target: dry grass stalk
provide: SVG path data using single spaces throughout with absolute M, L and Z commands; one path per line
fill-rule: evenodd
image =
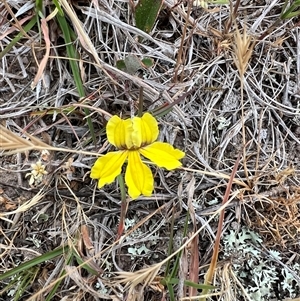
M 8 155 L 9 154 L 20 153 L 31 150 L 40 150 L 52 148 L 49 145 L 34 137 L 26 133 L 24 134 L 31 140 L 25 139 L 15 134 L 1 125 L 0 126 L 0 150 L 9 151 L 5 153 Z
M 41 30 L 42 30 L 45 42 L 46 51 L 44 56 L 38 67 L 38 71 L 31 86 L 32 88 L 33 89 L 34 89 L 39 81 L 43 78 L 43 74 L 47 65 L 48 59 L 49 59 L 50 49 L 49 26 L 48 28 L 47 20 L 46 19 L 42 19 L 41 22 Z
M 240 75 L 241 87 L 241 104 L 242 102 L 241 109 L 242 130 L 243 148 L 243 162 L 245 174 L 247 179 L 249 179 L 248 173 L 248 169 L 246 159 L 246 134 L 244 122 L 245 122 L 245 117 L 244 94 L 244 76 L 249 62 L 252 55 L 255 43 L 250 41 L 253 39 L 246 33 L 246 28 L 244 27 L 242 36 L 236 26 L 236 32 L 234 36 L 234 49 L 235 57 L 233 57 L 236 66 L 238 70 Z
M 71 20 L 75 28 L 81 43 L 82 47 L 90 53 L 93 57 L 98 67 L 101 67 L 101 62 L 99 58 L 99 56 L 90 38 L 86 32 L 82 23 L 79 19 L 73 8 L 70 6 L 69 2 L 65 0 L 61 0 L 62 7 L 64 8 L 67 14 Z
M 199 259 L 200 255 L 199 248 L 199 238 L 197 235 L 191 243 L 190 248 L 190 258 L 189 263 L 186 268 L 188 272 L 187 274 L 189 275 L 189 280 L 195 283 L 199 283 Z M 188 195 L 188 203 L 189 213 L 192 221 L 193 227 L 193 232 L 196 232 L 198 226 L 197 225 L 197 221 L 195 209 L 193 203 L 193 202 L 195 195 L 195 184 L 196 182 L 194 177 L 193 177 L 187 187 Z M 198 293 L 197 289 L 192 287 L 188 287 L 188 296 L 196 296 L 199 294 Z M 186 252 L 183 252 L 184 256 Z
M 145 287 L 151 284 L 151 283 L 158 274 L 162 266 L 165 262 L 164 261 L 162 262 L 154 265 L 144 269 L 139 270 L 135 272 L 118 272 L 118 275 L 115 277 L 117 281 L 117 283 L 121 283 L 125 284 L 125 288 L 129 288 L 129 291 L 133 291 L 134 288 L 140 284 L 143 284 L 143 287 Z
M 9 155 L 26 152 L 34 150 L 43 150 L 56 151 L 73 153 L 89 155 L 94 156 L 98 156 L 101 154 L 86 151 L 70 149 L 65 148 L 53 147 L 43 142 L 39 139 L 27 133 L 23 133 L 28 139 L 23 138 L 19 136 L 11 131 L 5 128 L 4 126 L 0 125 L 0 150 L 4 151 L 4 155 Z
M 256 42 L 252 41 L 252 37 L 247 34 L 245 26 L 242 35 L 236 27 L 236 32 L 234 36 L 234 43 L 233 48 L 235 56 L 233 58 L 234 61 L 236 66 L 239 71 L 239 72 L 241 79 L 244 75 L 248 66 L 248 64 L 252 55 L 254 46 Z
M 194 169 L 182 167 L 181 169 L 186 171 L 193 172 L 198 174 L 203 175 L 214 177 L 221 179 L 228 180 L 230 179 L 230 175 L 219 172 L 208 172 L 204 170 L 198 169 Z M 242 187 L 247 190 L 251 191 L 251 190 L 247 183 L 237 179 L 233 179 L 233 183 L 238 185 Z
M 28 201 L 24 203 L 19 207 L 15 210 L 9 212 L 1 213 L 0 214 L 0 219 L 2 219 L 10 223 L 14 223 L 12 221 L 5 217 L 9 216 L 24 212 L 28 211 L 31 208 L 37 204 L 45 195 L 46 194 L 41 191 L 43 190 L 40 190 L 33 198 Z
M 73 266 L 67 266 L 66 264 L 65 269 L 69 276 L 77 285 L 84 293 L 88 292 L 94 296 L 101 298 L 107 299 L 107 296 L 104 295 L 98 292 L 97 290 L 93 289 L 89 282 L 89 279 L 84 278 L 79 272 L 77 268 Z

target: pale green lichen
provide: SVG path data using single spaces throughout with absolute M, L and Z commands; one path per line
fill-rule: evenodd
M 253 231 L 243 227 L 239 233 L 237 233 L 233 230 L 223 237 L 224 251 L 224 257 L 234 257 L 232 264 L 234 273 L 239 279 L 248 295 L 252 301 L 263 301 L 276 297 L 276 290 L 284 294 L 284 298 L 295 298 L 299 292 L 300 287 L 292 273 L 278 263 L 281 259 L 280 253 L 276 250 L 267 250 L 267 254 L 271 255 L 267 257 L 261 245 L 263 242 L 260 236 Z M 299 264 L 294 264 L 290 269 L 296 273 L 294 274 L 299 274 L 300 270 Z

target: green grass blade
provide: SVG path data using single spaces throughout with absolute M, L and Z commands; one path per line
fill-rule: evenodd
M 83 268 L 89 272 L 90 274 L 94 275 L 98 275 L 99 273 L 88 265 L 89 264 L 84 264 L 84 261 L 74 249 L 73 251 L 73 255 L 76 259 L 77 263 L 80 265 L 82 265 L 82 269 Z
M 81 80 L 79 68 L 77 63 L 78 57 L 77 53 L 72 40 L 69 26 L 65 18 L 65 16 L 61 16 L 57 13 L 56 17 L 63 33 L 63 35 L 66 45 L 67 54 L 70 59 L 69 63 L 70 63 L 71 68 L 74 78 L 75 83 L 80 97 L 84 97 L 85 93 L 83 85 Z
M 193 282 L 189 280 L 185 280 L 184 283 L 185 286 L 189 286 L 197 289 L 215 289 L 216 287 L 211 285 L 201 284 Z
M 167 282 L 167 284 L 166 284 L 168 289 L 170 301 L 174 301 L 176 300 L 175 295 L 174 288 L 173 290 L 173 285 L 171 283 Z
M 168 256 L 170 256 L 172 254 L 174 238 L 174 227 L 175 215 L 174 210 L 176 209 L 173 209 L 172 212 L 172 216 L 170 228 L 170 238 L 168 246 Z M 170 259 L 167 263 L 165 271 L 165 277 L 168 277 L 169 272 L 171 263 L 171 261 Z
M 23 271 L 25 272 L 21 273 L 21 283 L 18 284 L 14 287 L 18 287 L 17 288 L 14 298 L 14 301 L 18 301 L 22 296 L 24 292 L 33 282 L 37 275 L 39 271 L 39 267 L 34 267 L 32 268 L 31 268 L 27 271 Z
M 56 282 L 54 286 L 50 292 L 47 296 L 45 300 L 46 301 L 51 301 L 57 290 L 61 283 L 63 279 L 59 280 L 61 281 Z M 71 263 L 74 257 L 73 254 L 73 250 L 71 249 L 69 249 L 66 257 L 65 264 L 68 265 Z M 63 269 L 58 278 L 60 278 L 66 274 L 66 271 L 64 270 Z
M 80 97 L 85 97 L 85 92 L 83 84 L 81 79 L 80 72 L 77 61 L 78 59 L 78 55 L 74 46 L 73 43 L 71 36 L 75 36 L 74 32 L 72 30 L 69 26 L 66 20 L 65 16 L 61 16 L 60 14 L 57 14 L 56 17 L 57 20 L 63 33 L 64 38 L 66 45 L 67 54 L 70 59 L 69 61 L 76 86 Z M 96 139 L 93 125 L 92 121 L 90 117 L 87 117 L 87 121 L 88 125 L 94 144 L 96 145 Z M 89 109 L 85 108 L 84 107 L 84 112 L 86 116 L 90 116 L 90 112 Z
M 35 3 L 35 5 L 36 11 L 41 12 L 43 11 L 43 0 L 36 0 Z
M 187 280 L 184 280 L 184 284 L 185 286 L 189 286 L 199 289 L 215 289 L 215 286 L 210 285 L 200 284 Z M 179 283 L 179 279 L 175 278 L 171 278 L 167 280 L 169 281 L 169 283 L 174 285 Z
M 56 7 L 57 8 L 60 15 L 60 16 L 64 16 L 64 13 L 58 1 L 57 0 L 53 0 L 53 2 Z
M 170 275 L 170 278 L 175 278 L 176 274 L 177 275 L 179 268 L 180 259 L 182 254 L 182 251 L 181 251 L 176 255 L 176 259 L 174 264 L 173 269 Z M 184 226 L 183 237 L 185 237 L 187 236 L 188 226 L 189 217 L 190 217 L 189 213 L 187 210 L 185 224 Z
M 293 11 L 289 9 L 288 11 L 281 15 L 281 19 L 288 19 L 298 16 L 300 14 L 300 10 L 293 12 Z
M 285 1 L 284 5 L 282 9 L 282 13 L 281 13 L 280 17 L 282 20 L 287 19 L 289 19 L 299 15 L 300 13 L 299 6 L 300 8 L 300 1 L 298 0 L 296 1 L 295 1 L 287 8 L 288 1 Z M 297 9 L 299 10 L 296 10 Z
M 52 259 L 60 255 L 62 255 L 70 248 L 67 246 L 63 246 L 37 257 L 22 264 L 8 271 L 1 275 L 0 276 L 0 281 L 12 276 L 37 265 Z
M 2 52 L 0 52 L 0 59 L 1 59 L 13 48 L 11 47 L 15 46 L 17 42 L 18 43 L 23 36 L 23 34 L 24 33 L 20 32 L 16 35 L 16 37 L 12 39 L 12 40 Z M 30 30 L 31 30 L 33 26 L 37 23 L 37 19 L 38 18 L 34 17 L 29 21 L 30 22 L 23 27 L 23 28 L 26 33 Z
M 135 14 L 135 18 L 136 26 L 140 29 L 148 33 L 149 33 L 154 25 L 162 5 L 162 0 L 140 0 L 137 5 L 136 7 Z

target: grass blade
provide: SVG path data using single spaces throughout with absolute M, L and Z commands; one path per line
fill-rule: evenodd
M 0 59 L 2 59 L 6 54 L 10 52 L 10 51 L 20 40 L 23 36 L 24 36 L 22 32 L 19 32 L 16 36 L 7 46 L 1 53 L 0 51 Z M 30 30 L 31 30 L 33 26 L 37 23 L 37 17 L 36 19 L 35 17 L 31 19 L 28 24 L 25 25 L 24 28 L 23 28 L 26 33 Z
M 62 255 L 70 248 L 66 245 L 58 248 L 54 250 L 42 255 L 37 257 L 22 264 L 8 271 L 1 275 L 0 276 L 0 281 L 4 280 L 5 279 L 21 272 L 44 262 L 52 259 L 60 255 Z
M 57 14 L 56 17 L 57 20 L 63 33 L 64 38 L 66 43 L 66 48 L 68 56 L 69 59 L 70 57 L 70 61 L 69 61 L 76 86 L 80 97 L 85 97 L 85 92 L 84 87 L 82 82 L 78 65 L 77 61 L 78 59 L 78 55 L 74 46 L 73 43 L 71 36 L 75 36 L 75 34 L 69 26 L 64 16 L 59 15 L 61 14 Z M 94 144 L 96 145 L 96 139 L 93 125 L 92 121 L 90 117 L 87 117 L 87 121 L 88 125 Z M 86 116 L 90 116 L 90 112 L 89 109 L 85 108 L 84 107 L 84 112 Z

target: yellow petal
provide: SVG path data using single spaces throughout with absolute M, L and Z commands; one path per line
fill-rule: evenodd
M 134 147 L 138 147 L 151 144 L 153 142 L 157 139 L 159 133 L 157 121 L 151 114 L 147 113 L 145 113 L 141 118 L 139 117 L 134 117 L 132 120 L 133 131 L 132 136 L 132 140 Z
M 121 172 L 122 165 L 123 165 L 128 155 L 128 151 L 119 151 L 115 152 L 110 152 L 105 155 L 102 157 L 98 158 L 91 170 L 90 178 L 95 179 L 99 179 L 98 184 L 98 188 L 102 187 L 106 184 L 108 184 L 112 183 L 115 179 Z
M 182 165 L 180 161 L 177 160 L 182 159 L 185 155 L 186 154 L 178 149 L 176 149 L 171 145 L 167 143 L 159 142 L 155 142 L 143 148 L 139 149 L 139 151 L 142 155 L 150 160 L 156 164 L 157 166 L 167 168 L 165 169 L 171 170 L 181 166 Z
M 112 117 L 111 117 L 108 122 L 106 128 L 107 135 L 108 141 L 119 149 L 129 149 L 133 146 L 132 141 L 132 136 L 133 130 L 132 123 L 130 119 L 123 120 L 117 116 L 116 115 Z
M 154 182 L 152 173 L 149 167 L 142 162 L 138 151 L 129 151 L 128 156 L 128 164 L 126 170 L 125 177 L 125 181 L 128 187 L 128 193 L 133 200 L 142 194 L 146 196 L 151 196 L 154 186 Z

